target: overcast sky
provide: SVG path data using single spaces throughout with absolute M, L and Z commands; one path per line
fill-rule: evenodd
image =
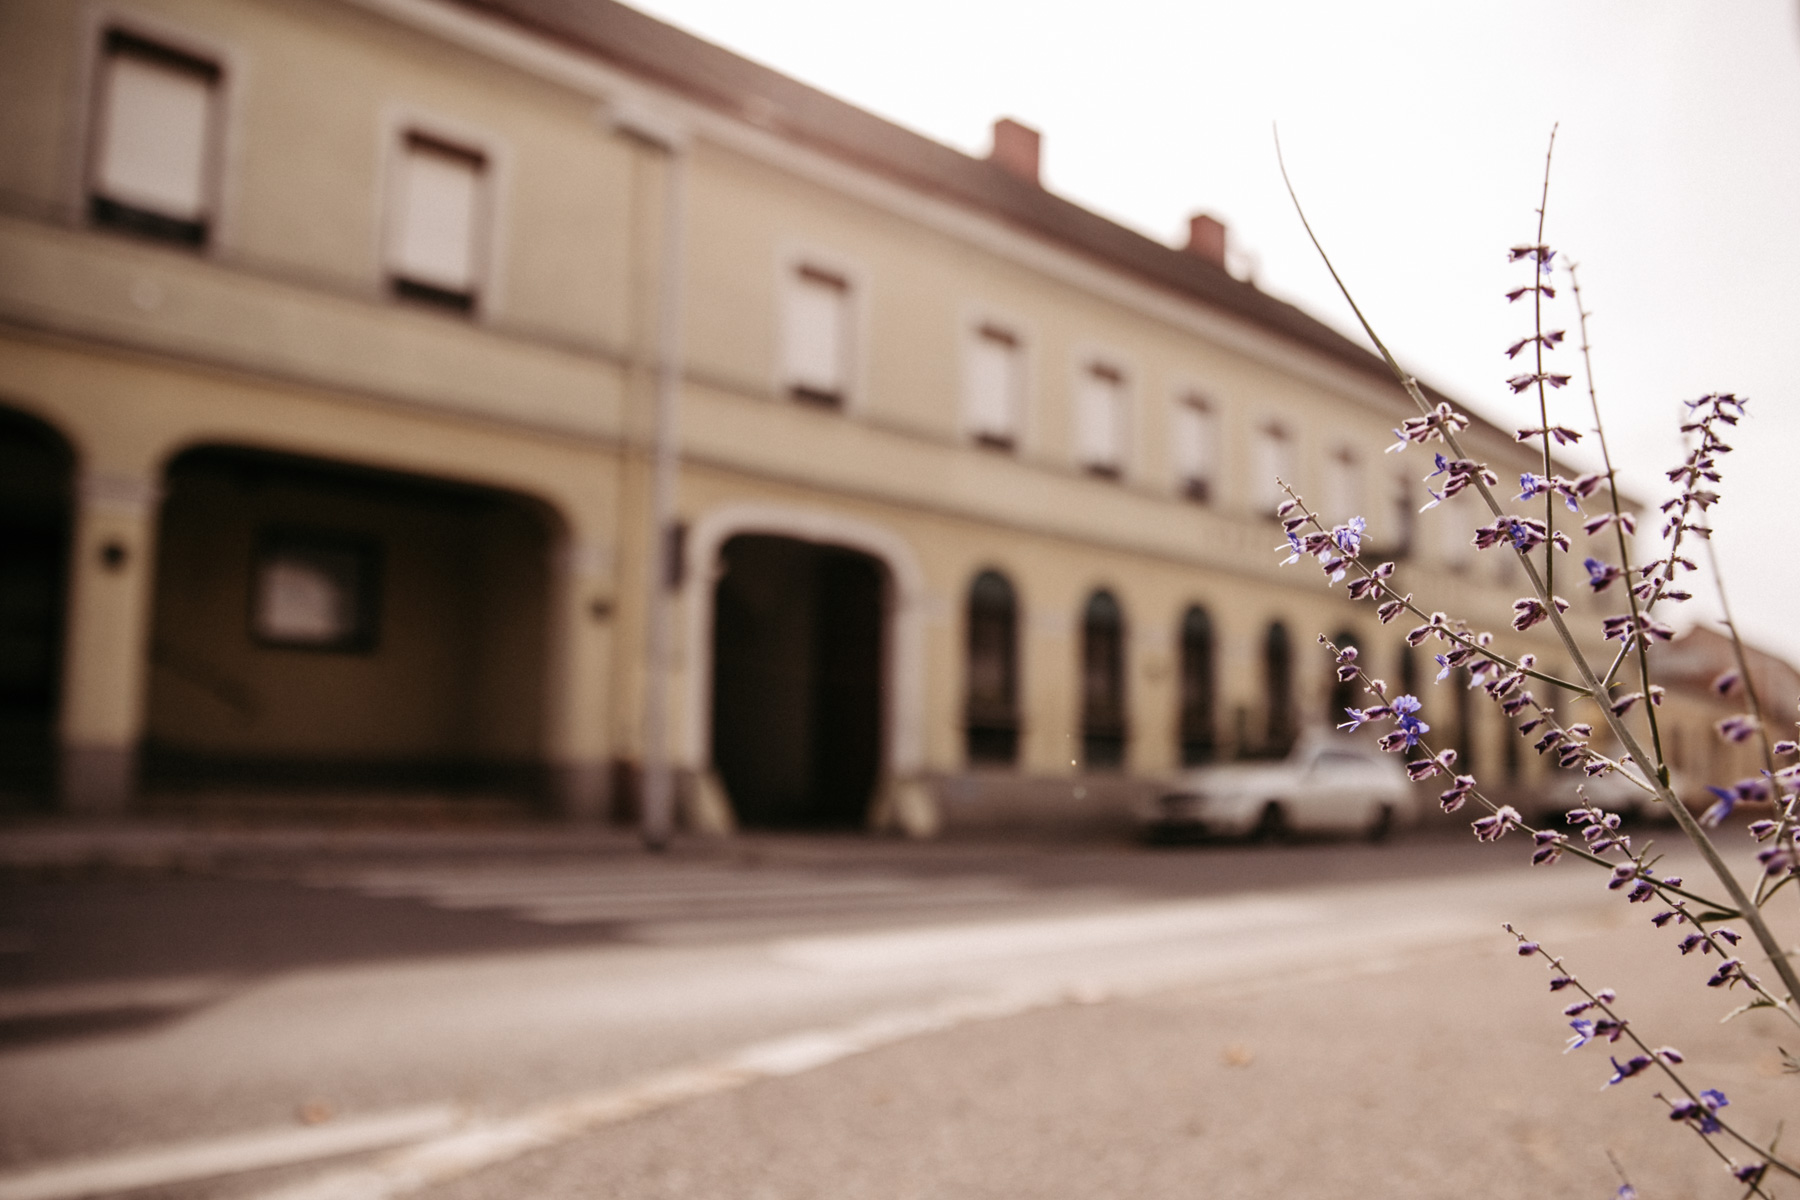
M 1800 437 L 1800 17 L 1795 0 L 1508 0 L 1210 3 L 1167 0 L 911 0 L 905 5 L 844 4 L 841 0 L 632 0 L 644 10 L 945 143 L 983 155 L 993 118 L 1010 114 L 1044 132 L 1044 180 L 1050 189 L 1152 236 L 1176 243 L 1194 210 L 1221 217 L 1263 288 L 1350 332 L 1352 319 L 1302 232 L 1282 189 L 1269 131 L 1278 122 L 1287 163 L 1315 226 L 1368 314 L 1407 367 L 1508 428 L 1527 423 L 1527 407 L 1507 393 L 1504 347 L 1527 331 L 1529 312 L 1501 295 L 1522 280 L 1504 250 L 1531 237 L 1547 138 L 1559 122 L 1546 238 L 1581 265 L 1603 413 L 1628 485 L 1656 502 L 1670 494 L 1661 472 L 1678 461 L 1677 402 L 1717 389 L 1751 397 L 1751 417 L 1728 456 L 1718 544 L 1738 621 L 1749 637 L 1800 662 L 1800 509 L 1793 497 Z M 1568 391 L 1560 421 L 1588 428 L 1585 392 Z

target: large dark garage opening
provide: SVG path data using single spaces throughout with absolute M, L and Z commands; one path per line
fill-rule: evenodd
M 738 536 L 725 544 L 715 598 L 712 757 L 740 823 L 752 827 L 855 828 L 864 824 L 881 765 L 885 570 L 876 558 L 846 549 L 772 536 Z
M 185 452 L 170 464 L 160 523 L 144 770 L 152 806 L 298 791 L 318 802 L 340 795 L 374 800 L 409 793 L 508 803 L 526 802 L 540 793 L 548 576 L 553 530 L 549 514 L 527 498 L 475 486 L 232 447 L 202 447 Z
M 42 807 L 51 800 L 54 780 L 54 743 L 59 690 L 65 583 L 70 526 L 73 456 L 66 442 L 48 426 L 30 418 L 0 408 L 0 809 Z

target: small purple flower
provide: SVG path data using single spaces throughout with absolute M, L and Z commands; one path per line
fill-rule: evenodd
M 1421 702 L 1414 696 L 1407 694 L 1396 698 L 1392 703 L 1391 707 L 1394 713 L 1398 731 L 1405 735 L 1405 745 L 1409 748 L 1417 745 L 1421 734 L 1430 731 L 1430 726 L 1418 718 L 1417 714 L 1422 708 Z
M 1537 953 L 1540 948 L 1538 943 L 1527 941 L 1518 943 L 1517 952 L 1521 957 L 1529 957 Z
M 1653 1060 L 1649 1057 L 1641 1054 L 1632 1056 L 1622 1065 L 1615 1057 L 1610 1059 L 1614 1068 L 1614 1074 L 1607 1080 L 1607 1086 L 1612 1086 L 1638 1074 L 1653 1065 Z
M 1741 714 L 1720 720 L 1715 728 L 1724 739 L 1734 744 L 1740 744 L 1750 739 L 1756 733 L 1757 725 L 1753 717 Z
M 1710 827 L 1716 827 L 1729 817 L 1734 809 L 1738 799 L 1737 791 L 1708 785 L 1706 789 L 1718 799 L 1701 817 L 1701 822 Z
M 1583 1047 L 1595 1038 L 1596 1034 L 1595 1025 L 1593 1021 L 1583 1018 L 1579 1018 L 1569 1022 L 1570 1027 L 1575 1031 L 1574 1036 L 1570 1037 L 1564 1051 L 1565 1054 L 1576 1049 Z
M 1612 583 L 1623 575 L 1622 569 L 1591 556 L 1584 559 L 1583 565 L 1589 575 L 1589 584 L 1592 590 L 1597 593 L 1606 590 Z
M 1507 833 L 1509 829 L 1516 828 L 1523 824 L 1521 814 L 1510 805 L 1502 805 L 1489 815 L 1472 822 L 1472 828 L 1478 840 L 1486 842 L 1496 842 Z
M 1348 707 L 1344 711 L 1349 716 L 1350 720 L 1337 726 L 1339 730 L 1354 732 L 1371 719 L 1365 710 Z
M 1280 565 L 1285 566 L 1297 562 L 1304 555 L 1304 549 L 1298 536 L 1293 532 L 1288 532 L 1287 541 L 1291 551 L 1288 557 L 1283 560 Z
M 1718 987 L 1725 986 L 1733 982 L 1742 975 L 1740 959 L 1726 959 L 1715 972 L 1706 982 L 1706 987 Z
M 1334 528 L 1332 536 L 1340 550 L 1347 556 L 1353 557 L 1358 554 L 1366 531 L 1366 520 L 1360 516 L 1354 516 L 1346 524 Z

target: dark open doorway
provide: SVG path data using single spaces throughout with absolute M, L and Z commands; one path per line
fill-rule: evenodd
M 758 534 L 733 538 L 721 549 L 722 571 L 715 594 L 712 757 L 741 824 L 754 827 L 852 828 L 864 825 L 881 764 L 885 569 L 878 560 L 853 550 Z
M 0 408 L 0 809 L 47 806 L 53 790 L 55 726 L 58 700 L 70 518 L 73 456 L 66 442 L 45 424 Z

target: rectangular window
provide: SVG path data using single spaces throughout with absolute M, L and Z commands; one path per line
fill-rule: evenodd
M 1328 525 L 1341 524 L 1353 516 L 1368 516 L 1363 511 L 1363 499 L 1359 466 L 1350 450 L 1339 448 L 1328 461 L 1321 512 Z
M 1264 517 L 1275 519 L 1277 509 L 1288 497 L 1278 481 L 1283 481 L 1299 490 L 1294 467 L 1294 444 L 1286 430 L 1278 424 L 1268 424 L 1256 432 L 1252 464 L 1253 474 L 1251 492 L 1257 512 Z
M 217 65 L 116 30 L 106 33 L 100 66 L 90 165 L 90 215 L 95 222 L 195 247 L 206 244 L 209 231 L 216 145 L 217 97 L 222 73 Z
M 455 147 L 417 133 L 407 133 L 403 143 L 390 210 L 389 269 L 395 294 L 463 312 L 473 311 L 479 291 L 479 268 L 484 212 L 486 158 L 477 152 Z
M 983 324 L 976 330 L 968 351 L 967 422 L 974 437 L 981 444 L 1000 449 L 1012 449 L 1016 442 L 1024 392 L 1023 350 L 1017 337 L 1007 330 L 991 324 Z
M 379 555 L 374 544 L 359 538 L 275 531 L 262 536 L 252 572 L 251 631 L 258 643 L 278 647 L 353 652 L 373 650 L 377 632 Z
M 1386 536 L 1390 548 L 1390 557 L 1401 558 L 1411 553 L 1413 543 L 1416 511 L 1422 492 L 1416 492 L 1409 473 L 1401 472 L 1393 479 L 1391 496 L 1392 522 Z
M 840 275 L 810 266 L 799 266 L 788 281 L 785 309 L 783 359 L 785 379 L 794 398 L 827 407 L 842 407 L 847 396 L 850 371 L 850 290 L 848 281 Z
M 1216 416 L 1207 400 L 1201 396 L 1188 395 L 1177 401 L 1174 414 L 1173 447 L 1178 487 L 1187 498 L 1203 503 L 1209 502 L 1213 495 L 1217 447 Z
M 1081 464 L 1091 473 L 1105 478 L 1118 479 L 1123 471 L 1126 436 L 1126 391 L 1124 377 L 1119 370 L 1105 363 L 1092 363 L 1083 371 L 1078 382 L 1077 407 L 1077 443 Z

